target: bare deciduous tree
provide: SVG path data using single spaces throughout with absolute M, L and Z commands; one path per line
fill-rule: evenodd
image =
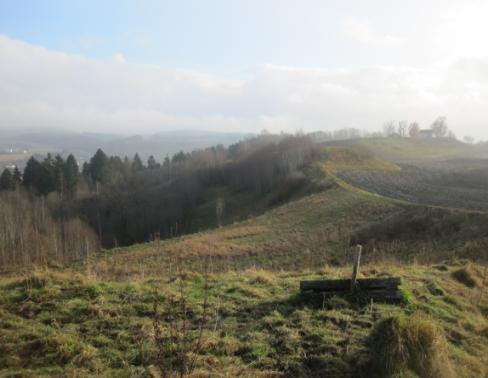
M 411 138 L 415 138 L 419 137 L 420 133 L 420 128 L 418 123 L 417 122 L 413 122 L 409 125 L 409 129 L 408 131 L 409 135 Z
M 225 203 L 223 198 L 219 197 L 216 202 L 216 214 L 218 228 L 222 226 L 223 217 L 225 208 Z
M 383 125 L 383 131 L 385 136 L 388 137 L 395 135 L 396 131 L 396 129 L 394 121 L 389 121 Z
M 408 122 L 406 121 L 400 121 L 398 125 L 398 134 L 402 137 L 406 137 L 407 135 L 408 126 Z
M 439 117 L 432 123 L 431 128 L 434 136 L 438 138 L 446 137 L 448 134 L 449 129 L 448 129 L 446 117 L 440 116 L 442 117 Z

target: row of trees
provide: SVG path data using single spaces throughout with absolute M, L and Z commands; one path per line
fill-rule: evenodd
M 84 165 L 83 174 L 91 184 L 94 195 L 78 201 L 74 212 L 82 214 L 98 232 L 103 245 L 108 246 L 130 244 L 147 240 L 150 235 L 158 235 L 163 238 L 170 237 L 195 230 L 195 212 L 198 206 L 207 200 L 208 190 L 214 187 L 225 187 L 229 190 L 246 191 L 259 195 L 267 193 L 284 182 L 288 176 L 312 159 L 318 154 L 317 146 L 306 136 L 274 135 L 263 135 L 231 145 L 227 148 L 220 146 L 197 150 L 187 153 L 180 152 L 151 168 L 149 161 L 146 166 L 113 157 L 107 157 L 102 151 L 98 151 L 91 160 Z
M 318 142 L 322 142 L 340 140 L 347 140 L 351 139 L 366 138 L 381 137 L 384 135 L 380 132 L 372 132 L 355 128 L 343 128 L 338 130 L 330 131 L 319 131 L 308 134 L 309 137 L 314 141 Z
M 33 156 L 28 160 L 23 173 L 16 166 L 13 170 L 5 168 L 0 176 L 0 191 L 8 190 L 13 191 L 20 186 L 40 195 L 46 195 L 53 192 L 57 192 L 61 200 L 75 199 L 80 185 L 87 184 L 93 191 L 98 191 L 100 185 L 117 184 L 146 169 L 158 169 L 164 166 L 185 162 L 192 155 L 181 152 L 174 155 L 171 160 L 167 155 L 162 165 L 157 162 L 153 156 L 149 157 L 146 166 L 137 153 L 131 161 L 126 156 L 123 160 L 117 156 L 108 157 L 100 148 L 89 161 L 84 163 L 81 174 L 75 157 L 71 153 L 65 160 L 58 154 L 53 157 L 49 152 L 41 162 Z
M 59 154 L 53 158 L 51 154 L 47 154 L 46 158 L 40 162 L 32 156 L 27 162 L 22 175 L 16 166 L 12 172 L 7 168 L 3 171 L 0 177 L 0 190 L 13 191 L 21 185 L 29 190 L 42 195 L 46 195 L 54 191 L 58 192 L 61 198 L 75 198 L 78 186 L 78 180 L 79 176 L 78 165 L 73 155 L 69 155 L 65 161 Z
M 104 246 L 125 245 L 148 240 L 154 234 L 163 238 L 170 237 L 195 230 L 205 225 L 197 224 L 195 215 L 199 206 L 207 200 L 211 188 L 223 188 L 227 191 L 246 191 L 260 197 L 276 189 L 281 192 L 280 199 L 275 201 L 270 197 L 270 205 L 283 200 L 304 183 L 304 177 L 299 170 L 320 155 L 320 148 L 310 137 L 302 135 L 278 135 L 264 134 L 257 137 L 247 139 L 226 148 L 222 145 L 193 151 L 189 153 L 179 152 L 159 162 L 151 156 L 145 164 L 136 153 L 133 159 L 107 155 L 100 149 L 83 165 L 80 173 L 76 159 L 71 154 L 66 160 L 59 156 L 48 155 L 41 161 L 30 158 L 22 175 L 18 170 L 12 171 L 6 170 L 3 175 L 7 184 L 2 188 L 13 193 L 22 192 L 37 194 L 33 198 L 49 198 L 49 209 L 54 221 L 65 223 L 69 220 L 78 218 L 90 225 Z M 217 218 L 213 210 L 208 216 Z M 218 223 L 223 222 L 221 210 Z M 220 201 L 220 207 L 224 209 L 224 204 Z
M 22 176 L 18 168 L 16 167 L 15 167 L 13 172 L 6 168 L 2 173 L 0 176 L 0 191 L 7 191 L 5 190 L 12 191 L 14 190 L 21 184 L 22 180 Z
M 34 196 L 21 188 L 18 190 L 0 192 L 0 272 L 13 270 L 19 267 L 27 267 L 33 265 L 45 265 L 55 263 L 63 264 L 85 259 L 90 253 L 99 250 L 98 238 L 91 228 L 77 217 L 68 218 L 54 215 L 53 207 L 45 196 Z
M 383 127 L 383 132 L 385 136 L 389 137 L 393 136 L 406 137 L 416 138 L 420 137 L 422 131 L 419 124 L 416 122 L 401 121 L 397 123 L 390 121 L 385 123 Z M 433 137 L 439 138 L 443 138 L 447 137 L 452 138 L 456 138 L 453 132 L 448 129 L 446 117 L 438 117 L 430 126 L 429 130 Z

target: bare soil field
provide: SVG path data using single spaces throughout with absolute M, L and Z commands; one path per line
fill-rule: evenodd
M 488 161 L 481 161 L 477 160 L 473 163 L 466 161 L 456 161 L 440 163 L 434 166 L 422 167 L 411 165 L 402 165 L 401 170 L 396 172 L 380 171 L 348 170 L 335 172 L 338 177 L 357 187 L 380 195 L 415 203 L 454 208 L 488 211 Z

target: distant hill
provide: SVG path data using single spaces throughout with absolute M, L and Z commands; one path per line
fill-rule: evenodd
M 452 158 L 469 157 L 473 157 L 480 153 L 473 145 L 466 144 L 454 139 L 446 138 L 422 139 L 417 139 L 393 137 L 394 138 L 366 138 L 328 142 L 327 145 L 345 147 L 358 151 L 363 151 L 373 154 L 377 157 L 386 160 L 398 163 L 406 163 L 421 162 L 427 160 L 443 160 Z
M 181 131 L 166 131 L 150 135 L 133 135 L 90 133 L 81 133 L 58 131 L 51 131 L 20 133 L 4 132 L 0 133 L 0 151 L 4 151 L 0 156 L 0 165 L 16 164 L 22 166 L 24 161 L 32 155 L 39 154 L 44 154 L 48 152 L 66 155 L 73 153 L 80 162 L 86 161 L 100 148 L 108 155 L 128 156 L 132 157 L 137 152 L 144 160 L 153 154 L 157 161 L 162 161 L 167 154 L 171 156 L 181 150 L 187 152 L 220 144 L 227 145 L 235 143 L 251 134 L 241 133 L 183 130 Z M 10 149 L 21 151 L 10 156 Z M 24 155 L 23 151 L 27 151 Z

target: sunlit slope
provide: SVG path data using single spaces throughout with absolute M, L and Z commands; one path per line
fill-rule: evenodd
M 424 370 L 437 363 L 439 356 L 430 353 L 440 352 L 448 357 L 437 377 L 448 377 L 443 373 L 452 371 L 456 377 L 485 377 L 488 365 L 488 298 L 480 291 L 484 268 L 475 266 L 395 266 L 376 264 L 362 267 L 361 274 L 367 277 L 401 276 L 405 302 L 402 306 L 368 302 L 366 306 L 339 297 L 325 298 L 320 295 L 299 296 L 299 281 L 305 279 L 344 277 L 350 274 L 350 269 L 327 268 L 317 267 L 311 271 L 284 273 L 250 270 L 210 275 L 206 281 L 200 273 L 187 273 L 181 281 L 154 276 L 128 282 L 104 281 L 85 274 L 61 273 L 42 273 L 0 281 L 0 376 L 79 376 L 136 377 L 157 376 L 158 350 L 154 342 L 154 301 L 180 295 L 182 283 L 188 308 L 198 310 L 206 297 L 208 305 L 208 320 L 197 355 L 194 376 L 285 377 L 349 377 L 371 376 L 367 366 L 369 359 L 382 352 L 378 344 L 369 342 L 370 336 L 384 319 L 410 319 L 411 336 L 420 349 L 429 347 L 429 355 L 408 361 L 402 369 L 420 372 L 401 375 L 411 377 L 427 377 Z M 199 316 L 189 316 L 188 323 L 191 329 L 198 328 Z M 394 347 L 408 347 L 407 340 L 396 340 Z M 380 367 L 386 363 L 383 353 L 376 362 Z M 440 334 L 435 340 L 429 336 L 436 328 Z M 397 356 L 391 363 L 402 364 Z M 209 287 L 209 295 L 205 294 L 204 287 Z
M 351 260 L 350 247 L 356 243 L 365 244 L 364 260 L 369 262 L 389 260 L 408 262 L 415 261 L 441 261 L 458 257 L 481 259 L 488 258 L 484 245 L 488 243 L 488 214 L 460 211 L 406 204 L 358 191 L 351 191 L 335 186 L 330 189 L 283 205 L 260 216 L 219 228 L 168 240 L 151 242 L 108 251 L 93 259 L 90 269 L 103 277 L 114 277 L 120 279 L 157 274 L 162 275 L 174 274 L 177 269 L 217 272 L 255 267 L 274 270 L 293 270 L 325 265 L 349 264 Z
M 170 240 L 157 241 L 109 251 L 95 262 L 95 269 L 101 274 L 114 275 L 148 274 L 158 272 L 165 273 L 174 268 L 176 260 L 184 260 L 185 269 L 202 271 L 204 257 L 209 256 L 210 269 L 218 271 L 229 269 L 257 266 L 274 269 L 293 269 L 317 264 L 332 263 L 343 257 L 344 248 L 348 247 L 352 231 L 358 230 L 402 211 L 401 207 L 389 201 L 353 192 L 335 186 L 321 193 L 314 194 L 278 207 L 260 216 L 213 230 L 197 233 Z
M 330 146 L 335 146 L 346 147 L 356 151 L 368 152 L 381 159 L 394 162 L 420 162 L 426 160 L 442 160 L 467 156 L 472 156 L 474 150 L 473 146 L 463 143 L 454 139 L 446 138 L 420 139 L 404 138 L 365 138 L 343 141 L 337 141 L 326 143 Z

